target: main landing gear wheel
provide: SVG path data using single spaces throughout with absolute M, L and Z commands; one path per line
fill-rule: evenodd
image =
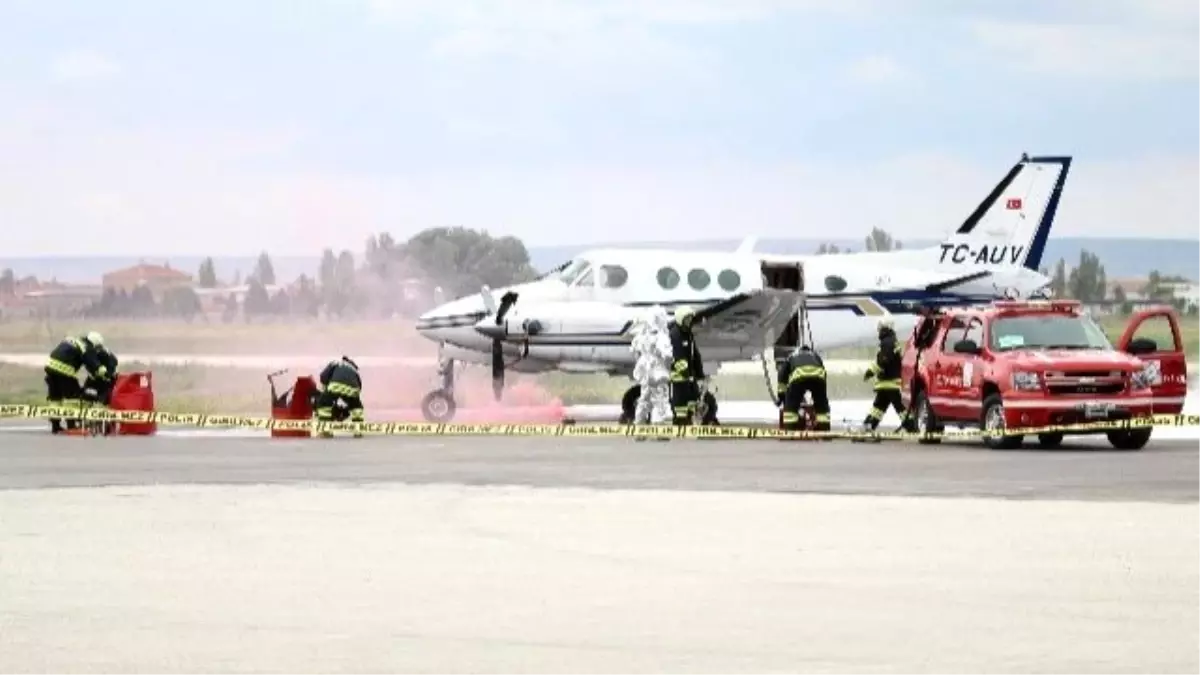
M 439 389 L 430 392 L 422 399 L 421 408 L 425 420 L 432 423 L 447 423 L 452 419 L 456 411 L 456 404 L 451 392 Z

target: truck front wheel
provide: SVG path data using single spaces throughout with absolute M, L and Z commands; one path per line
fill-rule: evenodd
M 1022 445 L 1025 436 L 1017 435 L 1004 435 L 1003 433 L 1006 427 L 1003 402 L 1000 394 L 992 394 L 984 399 L 982 420 L 983 442 L 989 449 L 1016 449 Z
M 1151 427 L 1116 431 L 1111 431 L 1107 433 L 1108 440 L 1113 447 L 1119 450 L 1140 450 L 1147 444 L 1151 437 L 1152 431 Z
M 925 391 L 921 388 L 917 394 L 913 412 L 915 416 L 917 429 L 921 435 L 918 439 L 919 444 L 940 444 L 942 440 L 941 434 L 945 428 L 939 424 Z

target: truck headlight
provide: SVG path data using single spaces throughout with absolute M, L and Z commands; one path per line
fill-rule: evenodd
M 1041 384 L 1039 374 L 1035 372 L 1026 372 L 1018 371 L 1013 373 L 1012 378 L 1012 382 L 1014 389 L 1021 390 L 1037 390 L 1041 388 Z

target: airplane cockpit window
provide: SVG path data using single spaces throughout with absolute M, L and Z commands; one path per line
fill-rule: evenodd
M 572 285 L 584 272 L 590 268 L 590 262 L 582 258 L 578 258 L 571 261 L 559 274 L 559 279 L 567 285 Z
M 626 283 L 628 279 L 628 272 L 624 267 L 617 265 L 600 265 L 601 286 L 610 289 L 615 289 L 623 287 Z
M 578 280 L 575 284 L 576 287 L 590 287 L 594 286 L 595 278 L 595 269 L 589 266 L 579 277 Z
M 556 278 L 575 261 L 569 260 L 564 262 L 536 278 L 537 282 L 549 278 Z

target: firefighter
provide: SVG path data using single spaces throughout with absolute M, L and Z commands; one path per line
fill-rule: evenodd
M 668 325 L 668 335 L 670 340 L 672 353 L 672 364 L 670 376 L 670 392 L 673 424 L 677 426 L 690 425 L 698 404 L 699 392 L 698 381 L 705 377 L 701 355 L 695 343 L 693 332 L 694 310 L 684 307 L 678 307 L 673 319 Z
M 112 376 L 106 364 L 106 359 L 101 354 L 105 351 L 103 338 L 100 333 L 93 331 L 82 337 L 68 336 L 51 351 L 44 369 L 47 388 L 47 400 L 52 405 L 61 406 L 80 405 L 83 390 L 78 379 L 79 369 L 84 369 L 92 379 L 105 382 Z M 51 418 L 51 432 L 57 434 L 63 431 L 62 419 Z M 66 428 L 71 429 L 78 427 L 78 420 L 67 420 Z M 115 356 L 111 362 L 115 370 Z
M 901 365 L 904 346 L 898 342 L 892 323 L 887 320 L 881 320 L 878 325 L 879 349 L 875 359 L 863 376 L 864 382 L 875 376 L 876 380 L 874 387 L 875 395 L 872 407 L 869 411 L 863 423 L 865 430 L 875 431 L 889 407 L 894 408 L 901 419 L 902 427 L 907 430 L 911 428 L 911 421 L 901 400 Z
M 813 400 L 815 416 L 815 431 L 830 431 L 830 406 L 827 393 L 826 371 L 821 357 L 806 344 L 796 348 L 780 365 L 778 373 L 778 385 L 784 430 L 797 431 L 801 429 L 800 409 L 804 402 L 806 394 L 811 393 Z
M 118 369 L 119 361 L 113 352 L 103 345 L 97 349 L 97 358 L 105 372 L 104 377 L 98 377 L 90 374 L 83 386 L 84 390 L 93 389 L 96 393 L 96 400 L 106 406 L 110 405 Z
M 357 364 L 347 356 L 343 355 L 340 360 L 330 361 L 318 376 L 322 389 L 317 398 L 315 410 L 317 422 L 334 422 L 333 410 L 339 400 L 345 403 L 349 410 L 351 422 L 364 422 L 364 412 L 361 397 L 362 383 Z M 321 436 L 327 438 L 332 437 L 332 432 L 328 430 L 320 431 Z M 355 431 L 354 437 L 361 437 L 361 431 Z

